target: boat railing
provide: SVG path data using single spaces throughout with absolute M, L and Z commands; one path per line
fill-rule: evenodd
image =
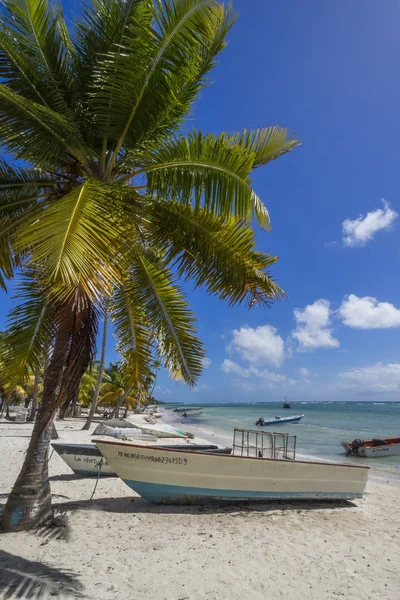
M 295 460 L 296 450 L 296 435 L 277 432 L 270 432 L 257 430 L 239 429 L 235 428 L 233 438 L 232 455 L 241 456 L 287 460 Z

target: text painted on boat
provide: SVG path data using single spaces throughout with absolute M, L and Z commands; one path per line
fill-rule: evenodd
M 130 453 L 119 451 L 118 453 L 118 457 L 127 458 L 138 460 L 145 460 L 153 462 L 157 462 L 167 464 L 172 464 L 187 465 L 188 459 L 186 458 L 162 456 L 158 456 L 146 455 L 142 454 Z
M 74 460 L 77 462 L 83 462 L 87 464 L 98 464 L 102 463 L 102 466 L 108 466 L 108 462 L 105 459 L 82 457 L 74 455 Z

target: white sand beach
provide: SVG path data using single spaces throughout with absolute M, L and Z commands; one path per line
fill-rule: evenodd
M 365 499 L 348 504 L 282 503 L 212 508 L 155 506 L 138 497 L 118 478 L 100 479 L 94 498 L 90 500 L 96 481 L 76 477 L 57 454 L 53 454 L 49 465 L 54 505 L 69 516 L 69 527 L 34 533 L 4 534 L 0 536 L 0 598 L 56 597 L 63 598 L 169 600 L 265 600 L 269 598 L 330 600 L 354 598 L 392 600 L 400 597 L 400 573 L 398 567 L 400 544 L 400 488 L 393 482 L 378 480 L 372 470 Z M 0 427 L 0 496 L 3 503 L 19 471 L 31 430 L 31 424 L 1 422 Z M 83 421 L 57 422 L 61 442 L 89 442 L 90 434 L 80 431 Z

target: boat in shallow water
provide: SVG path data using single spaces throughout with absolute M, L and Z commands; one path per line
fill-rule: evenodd
M 342 442 L 342 446 L 345 448 L 347 455 L 358 456 L 364 458 L 375 458 L 391 456 L 400 456 L 400 438 L 384 438 L 382 439 L 378 439 L 366 440 L 356 439 L 351 442 Z
M 305 415 L 303 414 L 301 415 L 294 415 L 285 417 L 277 416 L 272 419 L 266 419 L 260 417 L 255 424 L 258 426 L 265 426 L 287 424 L 293 423 L 291 424 L 299 423 L 303 419 Z
M 215 501 L 253 501 L 307 499 L 326 499 L 347 500 L 361 497 L 365 489 L 369 467 L 328 463 L 308 462 L 243 456 L 210 454 L 186 450 L 182 451 L 151 446 L 144 447 L 134 444 L 122 444 L 116 441 L 96 440 L 98 448 L 121 479 L 132 489 L 145 499 L 155 503 L 180 504 L 198 504 Z

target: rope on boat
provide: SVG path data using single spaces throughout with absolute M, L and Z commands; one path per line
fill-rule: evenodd
M 92 500 L 95 494 L 99 479 L 101 473 L 101 469 L 103 464 L 103 457 L 102 457 L 99 463 L 99 469 L 94 488 L 91 496 L 89 500 Z

